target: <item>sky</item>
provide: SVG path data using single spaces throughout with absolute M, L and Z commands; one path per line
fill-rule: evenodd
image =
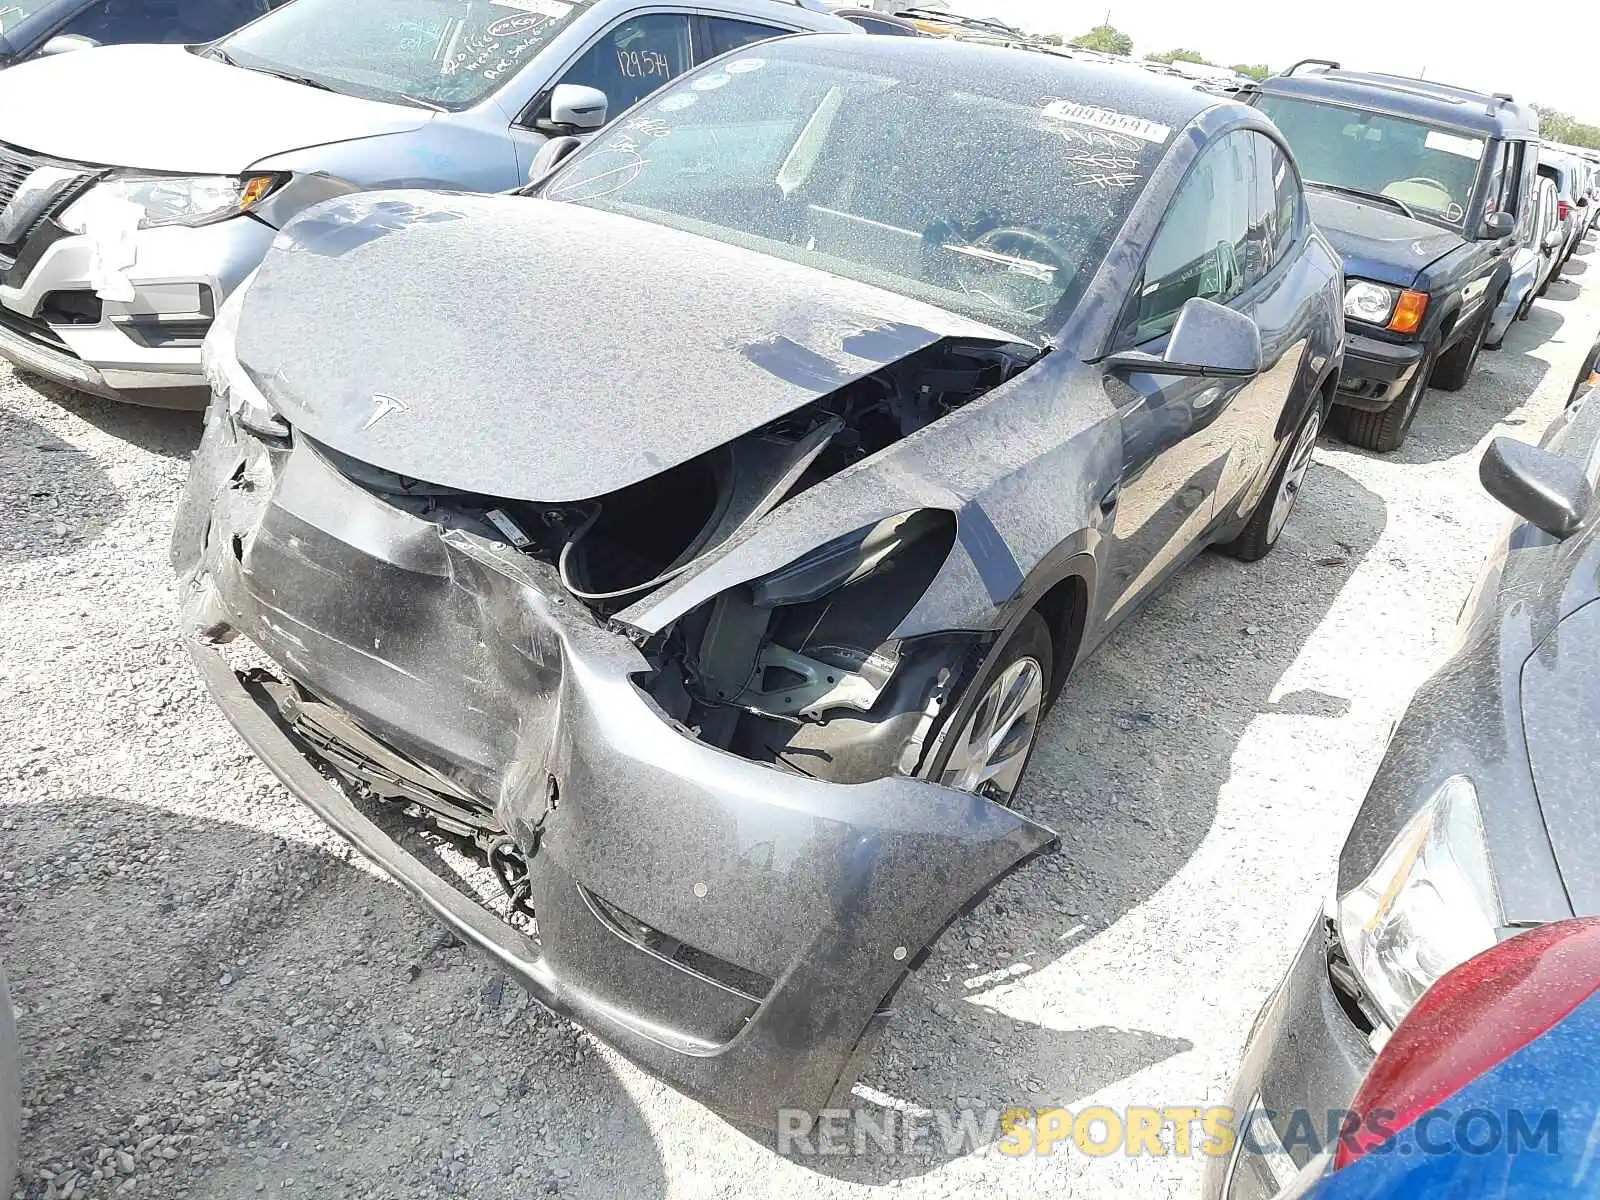
M 1547 0 L 1516 4 L 1473 0 L 1457 5 L 1399 0 L 1339 0 L 1335 3 L 1294 0 L 1131 0 L 1109 5 L 1112 24 L 1133 37 L 1136 55 L 1185 47 L 1223 64 L 1264 63 L 1279 70 L 1304 57 L 1331 58 L 1350 68 L 1416 75 L 1491 92 L 1510 92 L 1518 99 L 1560 109 L 1590 123 L 1600 124 L 1600 4 L 1593 0 Z M 1028 30 L 1076 36 L 1106 19 L 1107 0 L 951 0 L 950 8 L 972 15 L 998 17 Z

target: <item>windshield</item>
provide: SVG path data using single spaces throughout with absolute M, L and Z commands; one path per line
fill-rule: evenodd
M 1045 90 L 1060 87 L 1064 72 L 1017 55 L 1015 69 L 993 70 L 1000 56 L 977 61 L 941 57 L 935 71 L 916 60 L 885 63 L 880 55 L 846 49 L 841 38 L 796 38 L 766 45 L 683 78 L 635 109 L 580 151 L 546 188 L 548 198 L 612 210 L 780 256 L 905 294 L 1030 337 L 1056 330 L 1091 278 L 1172 133 L 1165 126 Z
M 469 107 L 486 97 L 539 52 L 584 6 L 559 0 L 384 0 L 380 3 L 352 3 L 348 0 L 297 0 L 216 43 L 213 51 L 242 67 L 301 77 L 338 91 L 370 99 L 418 103 L 454 110 Z
M 25 20 L 41 11 L 55 0 L 0 0 L 0 36 L 8 34 L 18 28 Z
M 1432 126 L 1421 122 L 1324 103 L 1268 95 L 1261 98 L 1258 106 L 1276 123 L 1291 146 L 1307 184 L 1320 183 L 1399 201 L 1416 215 L 1458 227 L 1463 226 L 1486 146 L 1484 137 Z

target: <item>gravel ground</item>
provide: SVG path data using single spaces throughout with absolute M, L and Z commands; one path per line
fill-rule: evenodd
M 176 639 L 164 544 L 198 420 L 71 397 L 0 369 L 0 954 L 12 979 L 24 1043 L 23 1196 L 246 1196 L 411 1197 L 860 1195 L 879 1187 L 920 1195 L 1190 1196 L 1202 1167 L 1195 1158 L 1004 1157 L 993 1151 L 790 1160 L 647 1077 L 568 1024 L 550 1017 L 437 928 L 292 803 L 206 700 Z M 1600 291 L 1560 281 L 1461 394 L 1431 393 L 1404 450 L 1379 458 L 1330 441 L 1320 447 L 1304 501 L 1273 557 L 1252 567 L 1204 555 L 1071 680 L 1048 726 L 1022 807 L 1065 833 L 1065 852 L 1030 865 L 948 935 L 902 997 L 900 1016 L 865 1076 L 874 1102 L 928 1106 L 1201 1104 L 1223 1100 L 1247 1027 L 1321 900 L 1341 837 L 1411 690 L 1443 655 L 1455 615 L 1504 516 L 1476 485 L 1478 446 L 1494 431 L 1534 439 L 1556 411 L 1600 319 Z

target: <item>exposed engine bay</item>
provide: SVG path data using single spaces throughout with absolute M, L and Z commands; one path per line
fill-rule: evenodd
M 556 568 L 565 590 L 604 617 L 689 570 L 742 530 L 789 499 L 940 419 L 999 385 L 1036 360 L 1040 352 L 1028 345 L 946 338 L 815 400 L 801 409 L 651 478 L 595 500 L 551 506 L 470 494 L 383 471 L 319 444 L 316 451 L 350 479 L 416 517 L 506 543 Z M 657 669 L 645 686 L 664 711 L 703 741 L 751 759 L 842 783 L 872 776 L 873 764 L 832 759 L 816 729 L 841 716 L 866 720 L 897 673 L 899 648 L 889 637 L 947 557 L 956 533 L 955 514 L 937 509 L 905 513 L 818 549 L 779 573 L 724 593 L 651 639 L 630 631 Z

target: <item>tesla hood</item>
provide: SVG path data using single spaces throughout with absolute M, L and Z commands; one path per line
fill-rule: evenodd
M 1562 620 L 1522 667 L 1521 683 L 1524 726 L 1535 788 L 1551 844 L 1576 915 L 1600 915 L 1600 809 L 1595 782 L 1596 743 L 1600 738 L 1600 691 L 1595 682 L 1595 662 L 1600 659 L 1600 601 L 1592 601 Z
M 74 162 L 188 174 L 237 174 L 267 157 L 307 147 L 419 128 L 432 116 L 427 110 L 339 95 L 201 57 L 178 45 L 125 45 L 63 53 L 21 64 L 0 74 L 0 142 Z
M 345 197 L 311 209 L 284 228 L 243 300 L 236 343 L 239 362 L 278 411 L 306 436 L 375 467 L 438 485 L 508 499 L 560 503 L 600 496 L 656 475 L 793 411 L 818 397 L 949 336 L 1014 344 L 1012 335 L 891 292 L 757 252 L 618 214 L 516 195 L 475 196 L 396 191 Z
M 1307 200 L 1315 224 L 1340 253 L 1348 276 L 1372 279 L 1402 287 L 1409 286 L 1425 267 L 1466 243 L 1460 235 L 1386 207 L 1378 202 L 1366 202 L 1308 187 Z

